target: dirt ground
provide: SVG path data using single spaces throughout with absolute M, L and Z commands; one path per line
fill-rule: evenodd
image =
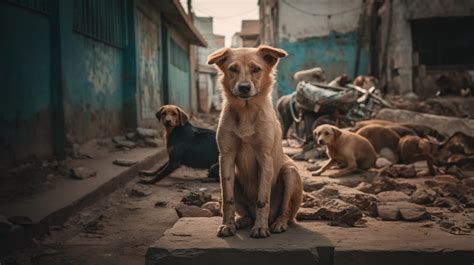
M 84 209 L 73 217 L 61 227 L 52 227 L 50 235 L 42 239 L 36 240 L 36 244 L 31 249 L 20 251 L 11 255 L 0 263 L 3 265 L 10 264 L 26 265 L 31 264 L 45 265 L 114 264 L 132 265 L 144 264 L 144 259 L 148 246 L 161 237 L 162 233 L 179 219 L 173 206 L 180 202 L 181 198 L 191 191 L 205 190 L 216 198 L 220 197 L 219 183 L 203 183 L 199 180 L 206 177 L 207 171 L 184 168 L 177 171 L 156 185 L 147 186 L 136 183 L 138 177 L 131 181 L 124 187 L 118 190 L 91 206 Z

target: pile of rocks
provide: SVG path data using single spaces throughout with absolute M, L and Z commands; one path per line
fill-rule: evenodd
M 159 139 L 159 134 L 157 130 L 148 128 L 137 128 L 135 132 L 126 133 L 126 135 L 113 137 L 112 140 L 116 148 L 127 150 L 137 147 L 160 147 L 164 146 L 164 141 L 161 139 Z
M 221 216 L 221 203 L 217 200 L 212 197 L 212 195 L 205 192 L 191 192 L 183 197 L 181 201 L 175 208 L 179 218 L 186 217 L 204 217 Z
M 455 234 L 468 233 L 474 224 L 474 212 L 469 208 L 474 208 L 474 178 L 459 179 L 450 175 L 439 175 L 433 178 L 416 177 L 416 171 L 405 168 L 402 171 L 406 178 L 393 178 L 392 175 L 399 176 L 394 168 L 390 170 L 391 174 L 379 175 L 371 180 L 361 181 L 355 187 L 351 181 L 341 182 L 342 184 L 320 182 L 321 185 L 315 185 L 313 178 L 304 178 L 304 187 L 306 191 L 302 207 L 297 216 L 298 220 L 329 220 L 331 225 L 340 225 L 357 226 L 363 224 L 363 217 L 370 217 L 386 221 L 414 221 L 431 220 L 437 222 L 442 229 Z M 459 221 L 459 216 L 469 216 L 463 221 Z M 353 187 L 342 186 L 348 185 Z

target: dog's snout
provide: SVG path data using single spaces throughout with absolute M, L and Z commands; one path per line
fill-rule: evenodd
M 318 143 L 321 145 L 324 145 L 324 140 L 322 139 L 318 139 Z
M 248 83 L 241 83 L 243 84 L 239 84 L 238 87 L 239 92 L 245 94 L 249 93 L 251 89 L 251 85 Z
M 168 119 L 164 121 L 165 126 L 170 126 L 171 124 L 171 120 L 168 120 Z

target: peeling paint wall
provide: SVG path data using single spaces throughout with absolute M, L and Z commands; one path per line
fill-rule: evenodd
M 2 53 L 0 61 L 0 84 L 2 92 L 0 99 L 0 164 L 8 164 L 12 162 L 25 159 L 32 156 L 45 157 L 52 155 L 51 116 L 51 97 L 50 40 L 50 20 L 49 16 L 10 4 L 5 1 L 0 1 L 0 32 L 3 37 L 0 43 L 0 49 Z
M 151 16 L 159 16 L 159 14 L 144 15 L 143 11 L 138 10 L 137 13 L 138 40 L 139 82 L 139 99 L 141 119 L 155 119 L 155 114 L 156 112 L 162 104 L 161 79 L 159 66 L 161 62 L 159 54 L 159 43 L 160 39 L 159 34 L 159 24 L 152 19 Z
M 278 69 L 278 91 L 280 95 L 291 93 L 296 88 L 292 76 L 297 71 L 314 67 L 323 67 L 327 79 L 331 79 L 343 74 L 353 76 L 356 67 L 357 53 L 359 42 L 359 22 L 364 5 L 362 0 L 348 1 L 344 0 L 324 1 L 314 1 L 280 0 L 278 4 L 278 40 L 276 45 L 284 49 L 289 53 L 288 57 L 281 60 Z M 358 74 L 366 74 L 368 67 L 368 46 L 361 41 L 358 70 Z

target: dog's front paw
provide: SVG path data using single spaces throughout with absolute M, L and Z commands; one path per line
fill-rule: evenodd
M 223 224 L 218 227 L 217 234 L 218 237 L 226 237 L 235 235 L 236 231 L 236 226 L 233 224 Z
M 274 233 L 281 233 L 286 231 L 288 227 L 288 224 L 284 222 L 276 221 L 271 226 L 271 232 Z
M 268 227 L 266 226 L 254 226 L 251 231 L 250 236 L 254 238 L 265 238 L 270 236 L 270 231 Z

